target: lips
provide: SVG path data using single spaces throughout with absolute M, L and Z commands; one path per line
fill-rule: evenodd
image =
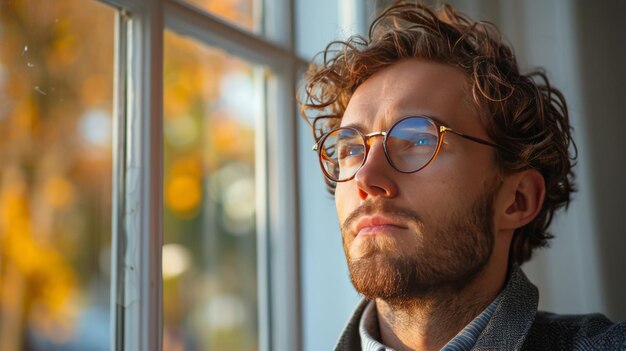
M 368 234 L 378 232 L 386 232 L 395 230 L 400 229 L 408 229 L 407 227 L 393 220 L 383 216 L 377 215 L 375 216 L 369 216 L 365 217 L 358 221 L 357 225 L 355 229 L 356 236 L 363 234 Z

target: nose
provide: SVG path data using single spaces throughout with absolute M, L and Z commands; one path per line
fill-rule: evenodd
M 395 178 L 399 174 L 391 166 L 384 152 L 383 138 L 368 139 L 368 149 L 367 157 L 364 164 L 357 172 L 354 179 L 356 183 L 359 194 L 359 196 L 363 201 L 370 197 L 382 197 L 391 198 L 396 196 L 398 192 L 398 188 Z

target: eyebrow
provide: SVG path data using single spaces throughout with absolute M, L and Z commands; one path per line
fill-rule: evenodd
M 340 128 L 353 128 L 358 130 L 362 132 L 366 130 L 365 125 L 361 123 L 357 122 L 353 122 L 345 125 L 341 125 Z
M 448 123 L 443 121 L 439 118 L 435 116 L 429 115 L 419 115 L 422 116 L 427 117 L 431 119 L 437 123 L 444 126 L 449 127 L 449 125 Z
M 434 121 L 438 124 L 449 128 L 454 130 L 455 128 L 449 126 L 449 124 L 443 121 L 439 118 L 435 116 L 428 114 L 406 114 L 396 119 L 390 126 L 394 124 L 399 120 L 409 117 L 425 117 L 429 118 Z M 363 123 L 357 122 L 353 122 L 339 127 L 344 128 L 354 128 L 360 131 L 365 133 L 367 129 Z M 385 128 L 387 129 L 383 129 L 383 131 L 389 129 L 389 127 Z M 368 131 L 371 132 L 373 131 Z

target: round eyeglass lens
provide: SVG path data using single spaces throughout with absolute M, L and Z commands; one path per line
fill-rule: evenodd
M 363 163 L 365 158 L 366 150 L 365 142 L 363 137 L 357 130 L 350 128 L 340 128 L 330 133 L 324 140 L 321 146 L 320 159 L 321 166 L 328 177 L 335 181 L 343 181 L 349 179 L 354 176 Z
M 386 140 L 386 148 L 391 162 L 396 169 L 402 172 L 414 172 L 419 170 L 426 166 L 432 159 L 437 151 L 439 140 L 439 134 L 436 126 L 433 121 L 427 118 L 419 117 L 411 117 L 400 121 L 390 130 Z

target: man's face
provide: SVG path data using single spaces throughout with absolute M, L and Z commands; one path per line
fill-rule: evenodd
M 384 156 L 381 136 L 373 138 L 366 162 L 352 180 L 337 184 L 335 200 L 342 231 L 343 242 L 352 281 L 358 291 L 367 297 L 402 300 L 433 293 L 441 288 L 460 289 L 475 277 L 487 263 L 494 246 L 493 202 L 499 189 L 500 177 L 494 159 L 494 150 L 490 147 L 469 141 L 451 133 L 446 133 L 441 150 L 433 162 L 417 173 L 401 173 L 393 169 Z M 386 130 L 403 116 L 428 116 L 457 131 L 480 138 L 488 139 L 468 89 L 468 79 L 463 72 L 450 66 L 419 60 L 405 60 L 378 72 L 361 85 L 352 96 L 341 122 L 341 126 L 353 126 L 365 133 Z

